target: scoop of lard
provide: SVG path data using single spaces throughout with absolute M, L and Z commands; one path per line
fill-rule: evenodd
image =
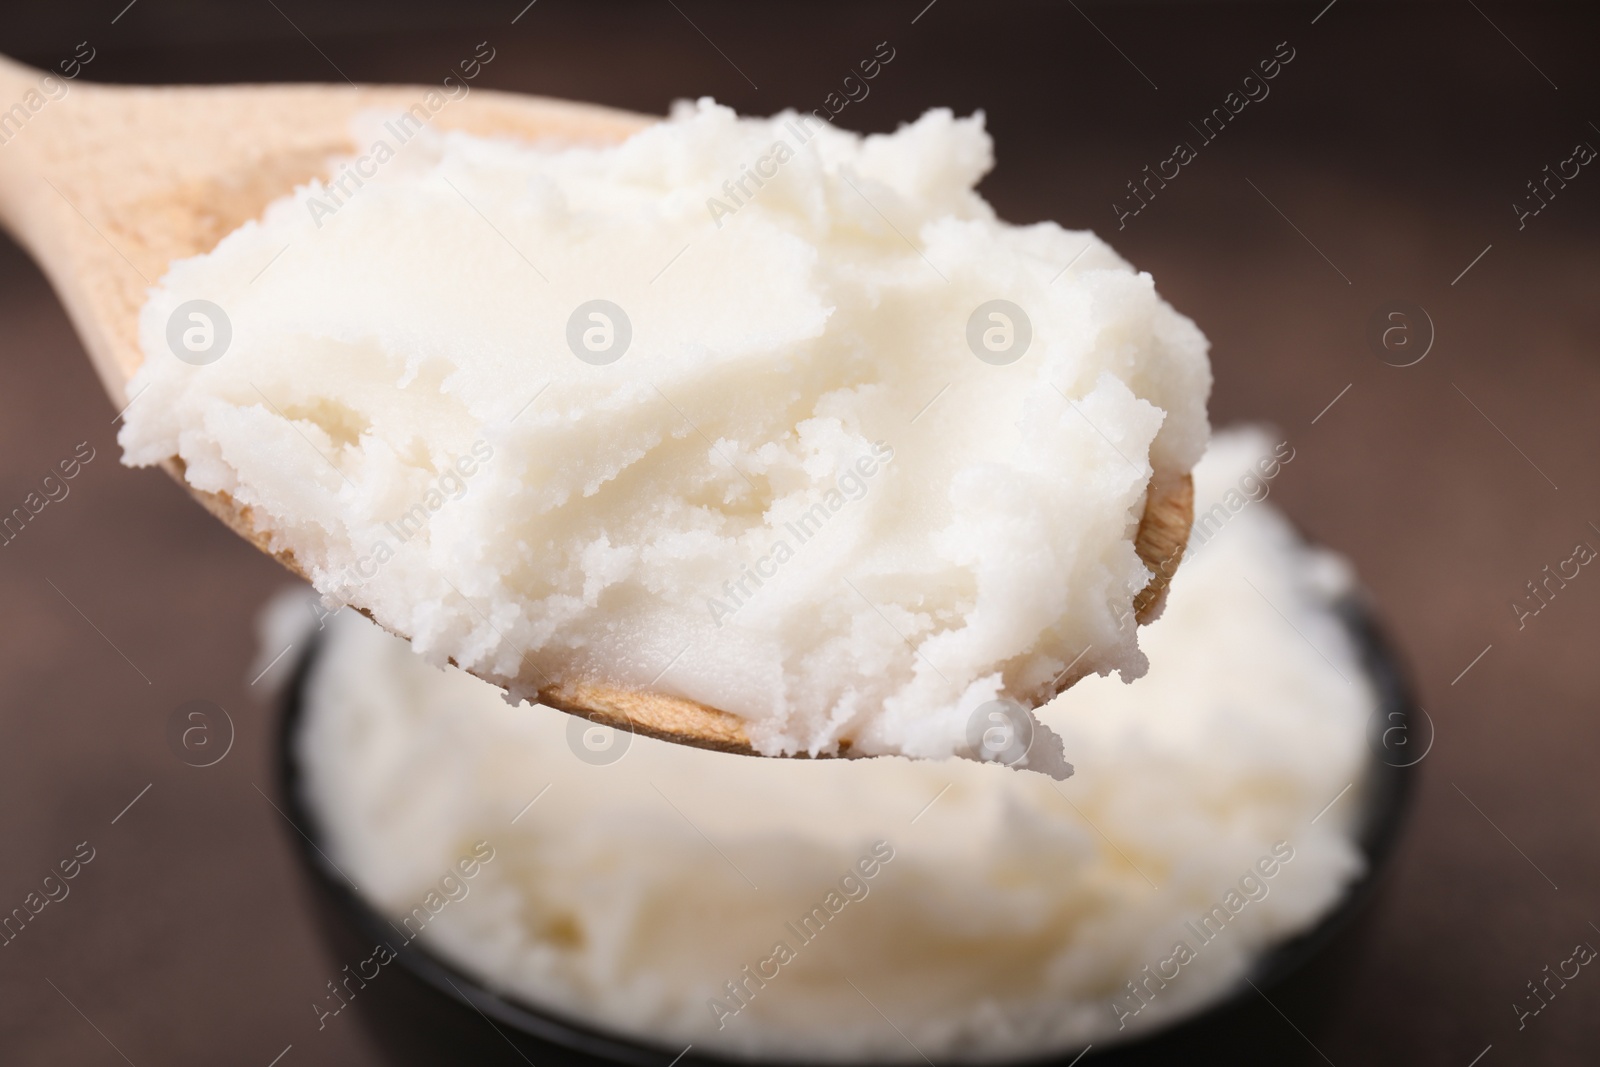
M 363 610 L 437 665 L 451 661 L 525 699 L 555 681 L 589 681 L 680 696 L 735 715 L 761 754 L 972 755 L 1015 725 L 1002 708 L 1043 704 L 1068 676 L 1144 673 L 1132 603 L 1153 576 L 1133 547 L 1151 479 L 1183 477 L 1205 448 L 1210 374 L 1205 337 L 1092 232 L 1002 222 L 974 187 L 994 163 L 983 119 L 936 110 L 890 134 L 862 136 L 794 112 L 753 120 L 702 99 L 617 145 L 528 144 L 412 129 L 392 116 L 369 116 L 354 134 L 361 153 L 277 202 L 204 255 L 174 263 L 144 306 L 139 333 L 145 357 L 119 439 L 130 466 L 176 461 L 194 489 L 230 496 L 277 552 L 290 555 L 325 597 Z M 1026 714 L 1033 741 L 1020 765 L 1065 776 L 1060 741 Z

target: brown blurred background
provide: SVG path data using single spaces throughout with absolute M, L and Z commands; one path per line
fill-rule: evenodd
M 1592 1064 L 1600 1061 L 1600 973 L 1587 968 L 1520 1031 L 1512 1004 L 1582 941 L 1600 947 L 1599 577 L 1586 568 L 1521 629 L 1511 603 L 1583 541 L 1600 549 L 1600 354 L 1600 167 L 1586 166 L 1520 229 L 1513 204 L 1582 140 L 1600 148 L 1600 23 L 1593 6 L 1509 3 L 1069 3 L 921 0 L 858 4 L 589 3 L 561 0 L 385 4 L 112 0 L 14 9 L 0 16 L 0 52 L 46 67 L 92 45 L 86 79 L 129 82 L 320 81 L 436 82 L 481 40 L 498 52 L 478 84 L 661 112 L 676 98 L 710 94 L 749 113 L 818 105 L 881 40 L 897 54 L 840 124 L 884 131 L 934 105 L 986 110 L 999 164 L 982 189 L 1006 218 L 1096 228 L 1206 330 L 1215 347 L 1214 421 L 1272 421 L 1298 450 L 1274 495 L 1310 533 L 1351 557 L 1400 643 L 1437 732 L 1414 815 L 1353 982 L 1327 1003 L 1261 1033 L 1287 1064 Z M 0 555 L 0 913 L 20 904 L 80 841 L 96 850 L 70 889 L 0 951 L 0 1062 L 7 1064 L 266 1064 L 292 1044 L 280 1066 L 384 1062 L 355 1019 L 316 1032 L 309 1003 L 338 969 L 311 927 L 288 826 L 270 802 L 273 708 L 253 685 L 254 611 L 288 576 L 201 511 L 161 473 L 120 468 L 111 407 L 41 274 L 0 237 L 0 511 L 10 511 L 83 441 L 95 459 Z M 1152 166 L 1282 41 L 1296 53 L 1271 86 L 1119 232 L 1113 205 Z M 228 758 L 204 770 L 180 763 L 165 740 L 171 710 L 196 697 L 225 705 L 239 733 Z M 1387 366 L 1365 337 L 1374 312 L 1395 299 L 1425 307 L 1437 339 L 1420 364 Z M 1196 1062 L 1237 1062 L 1244 1048 L 1192 1049 Z

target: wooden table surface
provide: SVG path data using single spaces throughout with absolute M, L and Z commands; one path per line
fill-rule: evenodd
M 987 111 L 999 162 L 983 189 L 1007 219 L 1095 227 L 1205 329 L 1214 344 L 1214 420 L 1274 422 L 1297 449 L 1273 495 L 1311 534 L 1350 556 L 1400 641 L 1437 736 L 1423 767 L 1419 801 L 1354 981 L 1303 1026 L 1281 1062 L 1352 1064 L 1591 1064 L 1600 1061 L 1600 972 L 1587 968 L 1520 1029 L 1513 1004 L 1581 941 L 1600 946 L 1600 715 L 1600 577 L 1583 568 L 1536 614 L 1518 618 L 1530 582 L 1600 539 L 1600 357 L 1600 174 L 1583 167 L 1533 216 L 1527 184 L 1600 139 L 1596 17 L 1575 5 L 1447 4 L 973 4 L 964 0 L 855 5 L 597 4 L 511 2 L 398 7 L 139 3 L 112 21 L 120 2 L 6 16 L 0 51 L 52 66 L 89 41 L 88 79 L 133 81 L 332 80 L 433 82 L 484 39 L 497 50 L 482 83 L 659 112 L 674 98 L 711 94 L 748 112 L 820 106 L 857 61 L 888 40 L 896 56 L 840 123 L 885 130 L 935 104 Z M 50 289 L 22 252 L 0 237 L 0 512 L 20 504 L 61 461 L 93 452 L 68 487 L 0 551 L 0 912 L 19 905 L 84 841 L 94 854 L 58 900 L 0 949 L 0 1061 L 9 1064 L 260 1064 L 363 1065 L 384 1062 L 359 1024 L 316 1029 L 308 1004 L 337 969 L 312 930 L 288 827 L 270 802 L 273 708 L 255 698 L 253 613 L 288 577 L 201 511 L 161 473 L 120 467 L 114 415 Z M 1283 41 L 1294 54 L 1269 87 L 1119 230 L 1118 199 L 1154 165 Z M 200 770 L 177 760 L 165 737 L 172 709 L 195 698 L 227 707 L 238 735 L 224 761 Z M 1436 338 L 1421 363 L 1389 366 L 1367 339 L 1370 320 L 1401 299 L 1424 308 Z M 1243 1062 L 1244 1048 L 1208 1048 L 1195 1062 Z

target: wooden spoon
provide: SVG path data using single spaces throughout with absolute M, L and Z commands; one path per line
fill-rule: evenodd
M 328 160 L 354 151 L 349 130 L 351 117 L 369 108 L 403 112 L 439 89 L 417 86 L 302 85 L 197 87 L 112 87 L 55 80 L 46 92 L 46 74 L 0 58 L 0 220 L 40 265 L 63 302 L 114 405 L 125 408 L 127 382 L 143 361 L 136 325 L 147 292 L 173 261 L 209 251 L 224 237 L 301 183 L 329 173 Z M 683 698 L 589 682 L 551 684 L 538 693 L 542 703 L 613 727 L 700 747 L 754 755 L 740 717 Z M 482 135 L 597 143 L 616 143 L 657 119 L 591 105 L 478 89 L 436 111 L 434 126 Z M 1139 555 L 1157 576 L 1134 603 L 1139 623 L 1150 619 L 1182 554 L 1192 518 L 1192 483 L 1187 477 L 1152 483 L 1135 544 Z M 303 579 L 307 573 L 289 552 L 273 552 L 248 509 L 226 495 L 195 490 L 185 481 L 180 461 L 171 460 L 166 470 L 210 512 Z M 1079 675 L 1061 680 L 1058 691 L 1078 680 Z

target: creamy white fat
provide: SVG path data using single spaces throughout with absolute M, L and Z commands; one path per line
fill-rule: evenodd
M 1333 604 L 1350 586 L 1340 560 L 1304 545 L 1264 496 L 1290 450 L 1251 432 L 1220 437 L 1198 470 L 1202 544 L 1173 580 L 1167 612 L 1144 635 L 1152 667 L 1136 684 L 1089 678 L 1041 711 L 1078 768 L 1066 783 L 963 760 L 770 761 L 728 756 L 634 738 L 615 762 L 591 765 L 626 742 L 546 708 L 506 706 L 493 688 L 456 670 L 434 671 L 351 610 L 336 616 L 312 677 L 297 752 L 327 851 L 396 926 L 482 980 L 534 1005 L 673 1049 L 769 1058 L 923 1062 L 974 1061 L 1042 1054 L 1125 1039 L 1200 1009 L 1234 990 L 1257 954 L 1317 921 L 1363 867 L 1351 835 L 1368 758 L 1364 731 L 1376 699 Z M 1148 969 L 1178 974 L 1140 999 L 1128 990 Z M 456 873 L 484 842 L 495 856 L 467 879 Z M 893 852 L 867 879 L 860 864 Z M 1181 940 L 1195 958 L 1170 963 Z M 287 609 L 304 621 L 304 593 Z
M 942 756 L 964 748 L 971 712 L 998 696 L 1039 703 L 1066 668 L 1142 673 L 1131 602 L 1151 578 L 1132 543 L 1151 477 L 1186 473 L 1204 448 L 1210 374 L 1204 337 L 1157 295 L 1152 282 L 1089 232 L 1001 223 L 973 187 L 993 163 L 984 121 L 935 110 L 891 135 L 859 136 L 786 114 L 762 121 L 701 100 L 615 147 L 533 145 L 419 132 L 390 161 L 362 163 L 363 185 L 311 183 L 201 256 L 174 264 L 142 311 L 143 366 L 120 439 L 129 465 L 181 458 L 191 485 L 239 500 L 276 549 L 291 551 L 320 591 L 368 611 L 436 665 L 451 660 L 526 697 L 553 680 L 597 680 L 677 694 L 740 715 L 761 752 L 828 752 L 847 739 L 857 751 Z M 1024 309 L 1032 341 L 1009 366 L 983 361 L 968 342 L 969 318 L 997 298 Z M 233 335 L 224 356 L 202 367 L 173 354 L 168 326 L 199 298 L 223 308 Z M 617 344 L 619 320 L 572 315 L 593 299 L 622 308 L 632 340 L 616 362 L 595 366 L 590 348 Z M 977 346 L 1018 344 L 1022 323 L 980 314 Z M 394 140 L 393 128 L 374 121 L 359 142 Z

